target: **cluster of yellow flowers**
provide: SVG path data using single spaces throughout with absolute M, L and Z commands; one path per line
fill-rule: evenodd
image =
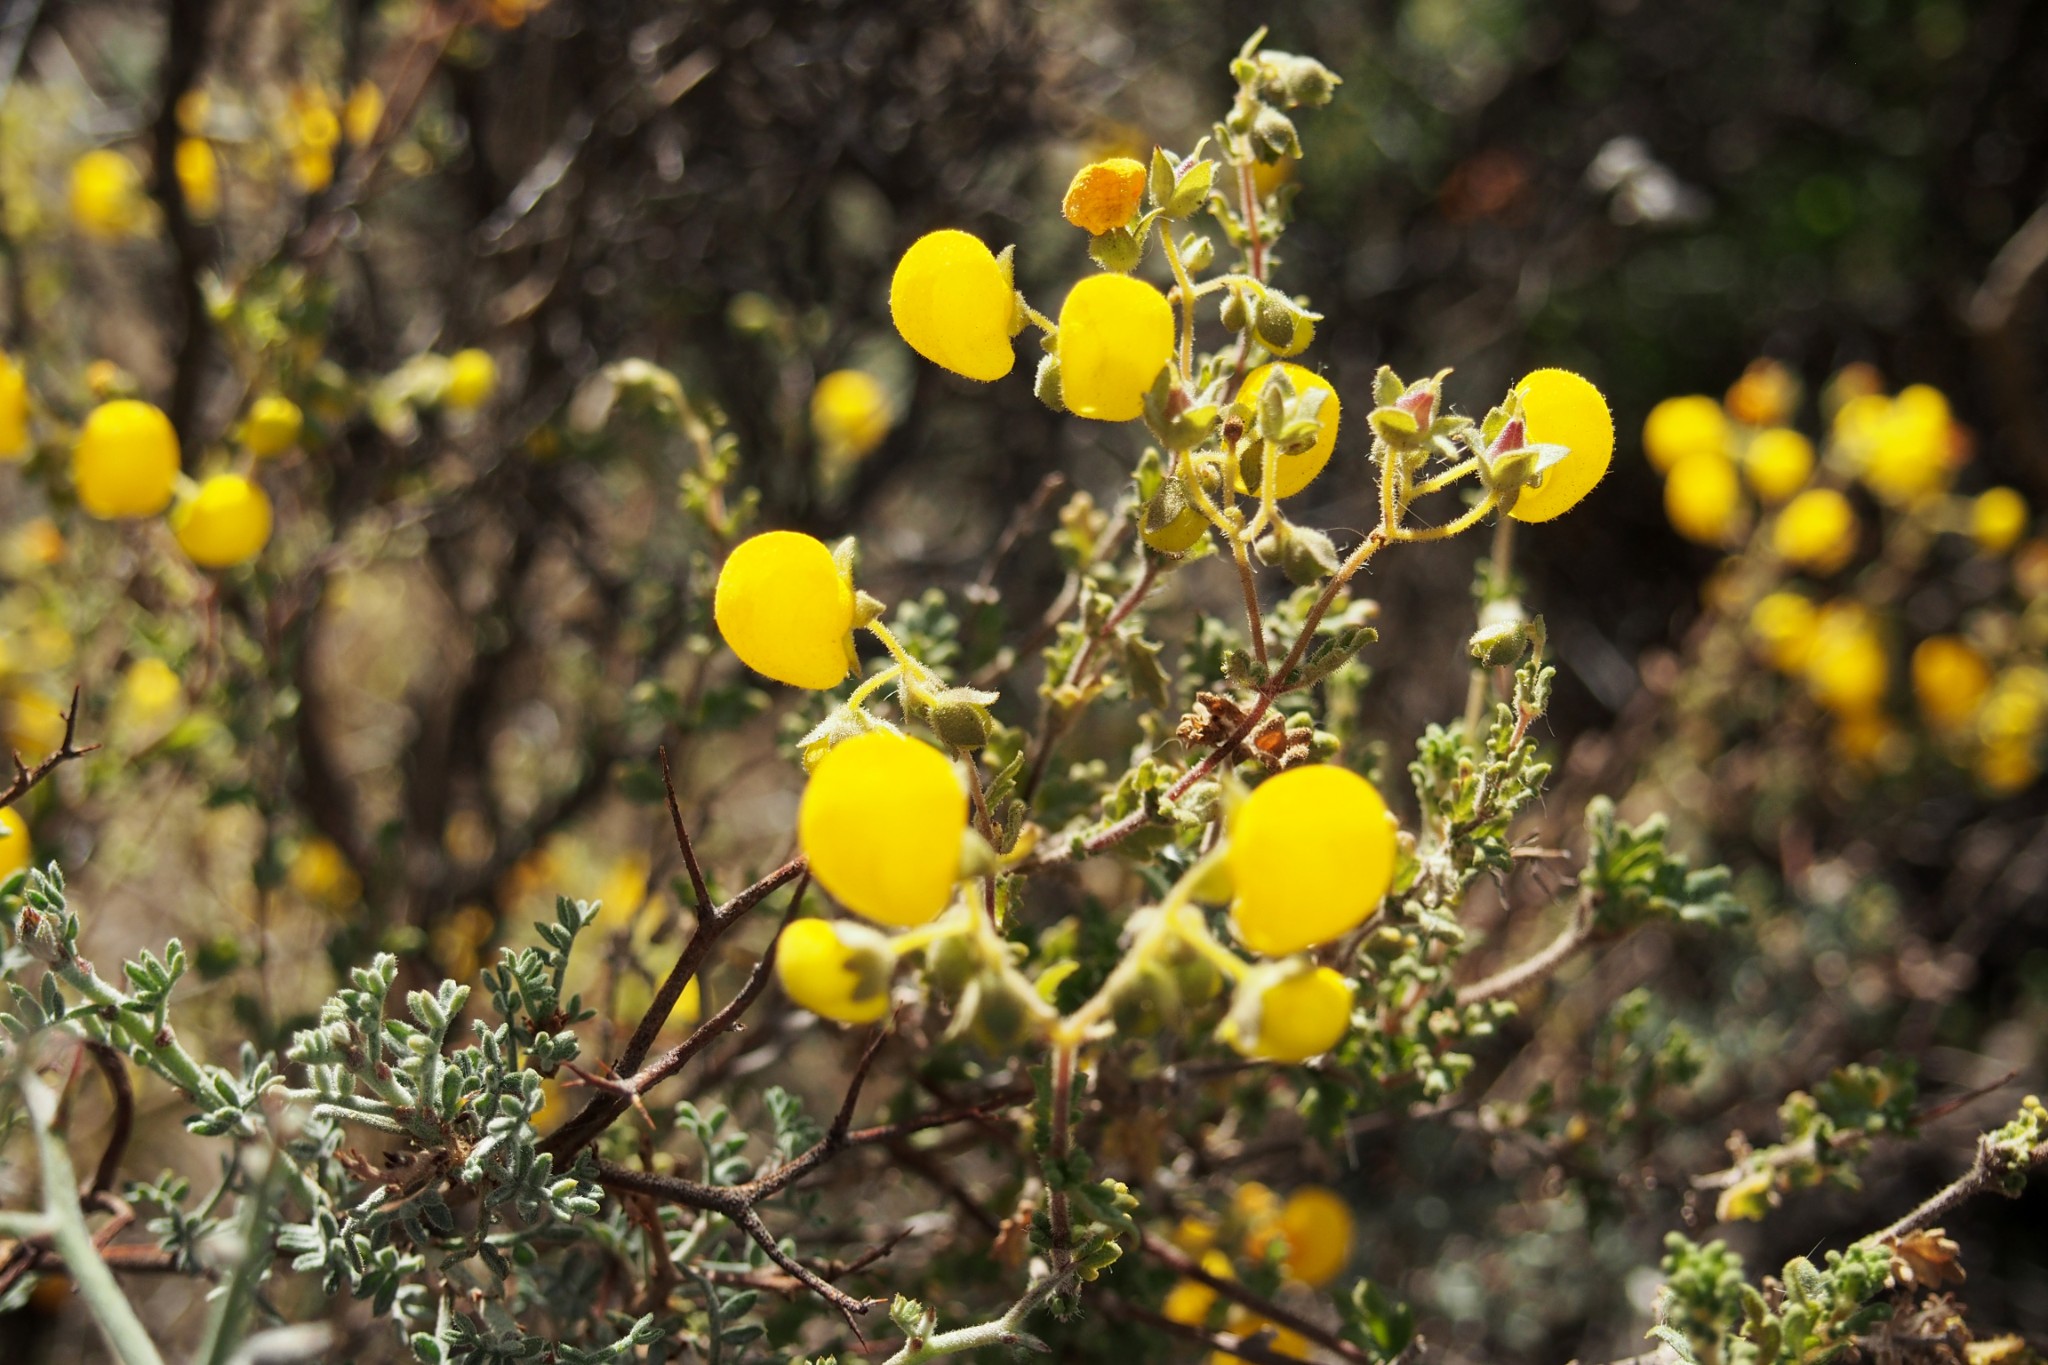
M 1348 1266 L 1356 1234 L 1350 1207 L 1338 1193 L 1323 1186 L 1304 1185 L 1283 1199 L 1261 1182 L 1247 1181 L 1237 1186 L 1226 1218 L 1192 1216 L 1182 1220 L 1172 1239 L 1211 1279 L 1234 1279 L 1236 1273 L 1229 1247 L 1234 1245 L 1245 1258 L 1261 1263 L 1276 1255 L 1285 1280 L 1317 1290 L 1334 1281 Z M 1268 1321 L 1239 1304 L 1225 1302 L 1211 1284 L 1189 1276 L 1178 1281 L 1169 1292 L 1161 1311 L 1167 1319 L 1193 1326 L 1218 1327 L 1242 1338 L 1264 1330 L 1270 1332 L 1269 1351 L 1287 1357 L 1306 1358 L 1309 1344 L 1298 1333 Z M 1229 1365 L 1244 1358 L 1217 1350 L 1208 1356 L 1208 1365 Z
M 1700 394 L 1667 399 L 1651 410 L 1642 432 L 1645 455 L 1665 477 L 1665 506 L 1673 527 L 1691 540 L 1736 551 L 1709 588 L 1710 603 L 1742 621 L 1755 652 L 1773 668 L 1793 679 L 1833 718 L 1832 743 L 1842 757 L 1883 769 L 1910 762 L 1913 746 L 1893 716 L 1894 650 L 1909 661 L 1903 675 L 1931 746 L 1971 770 L 1987 791 L 2009 793 L 2036 780 L 2048 709 L 2048 541 L 2027 541 L 2032 517 L 2022 494 L 2000 486 L 1970 496 L 1951 491 L 1972 447 L 1940 390 L 1915 384 L 1890 395 L 1868 366 L 1848 366 L 1822 390 L 1826 437 L 1821 449 L 1790 425 L 1800 405 L 1800 386 L 1784 366 L 1766 359 L 1752 365 L 1721 402 Z M 2020 605 L 1980 608 L 1904 648 L 1900 590 L 1946 543 L 2003 569 Z M 1830 593 L 1814 590 L 1861 565 Z

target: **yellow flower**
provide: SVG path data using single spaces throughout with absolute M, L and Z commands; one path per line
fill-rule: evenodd
M 169 519 L 180 546 L 195 563 L 205 568 L 224 569 L 256 559 L 269 541 L 272 530 L 272 511 L 269 499 L 260 486 L 239 474 L 216 474 L 205 479 L 191 497 L 181 502 Z
M 887 938 L 870 928 L 846 922 L 807 918 L 788 924 L 778 940 L 775 968 L 785 992 L 798 1006 L 842 1023 L 867 1023 L 881 1018 L 889 1008 L 888 984 L 896 959 Z
M 2000 556 L 2010 550 L 2027 531 L 2029 520 L 2029 511 L 2025 498 L 2016 490 L 2006 487 L 1994 487 L 1977 496 L 1971 503 L 1970 533 L 1981 553 Z M 4 435 L 0 435 L 0 450 L 4 450 Z
M 2044 717 L 2048 715 L 2048 675 L 2036 667 L 2022 666 L 2008 669 L 1999 675 L 1978 716 L 1978 731 L 1985 744 L 1992 747 L 2021 747 L 2031 750 L 2041 735 Z
M 1611 413 L 1603 395 L 1591 382 L 1570 371 L 1548 368 L 1532 372 L 1517 385 L 1528 445 L 1563 446 L 1569 453 L 1542 473 L 1535 484 L 1523 488 L 1509 515 L 1520 521 L 1534 524 L 1551 520 L 1574 507 L 1589 494 L 1608 470 L 1614 446 L 1614 429 Z
M 30 866 L 33 859 L 33 847 L 23 818 L 13 806 L 0 808 L 0 881 Z
M 1665 399 L 1653 408 L 1645 422 L 1642 437 L 1645 454 L 1650 464 L 1660 473 L 1667 472 L 1687 455 L 1698 453 L 1729 455 L 1731 442 L 1728 421 L 1721 407 L 1711 398 L 1699 394 Z
M 188 212 L 196 222 L 210 221 L 219 211 L 221 196 L 218 156 L 204 138 L 188 137 L 178 141 L 174 155 L 175 171 Z
M 180 452 L 176 434 L 164 412 L 148 403 L 128 398 L 103 403 L 89 414 L 77 437 L 73 458 L 74 480 L 81 505 L 87 513 L 102 520 L 154 516 L 168 506 L 179 469 Z
M 1294 768 L 1267 779 L 1246 798 L 1230 820 L 1228 862 L 1236 894 L 1230 913 L 1237 937 L 1255 951 L 1275 958 L 1331 941 L 1359 926 L 1369 917 L 1391 884 L 1395 855 L 1395 830 L 1380 794 L 1358 774 L 1330 764 Z
M 293 182 L 301 192 L 309 195 L 318 193 L 332 183 L 334 168 L 333 156 L 330 147 L 309 143 L 300 143 L 289 150 L 289 163 Z
M 1954 730 L 1970 723 L 1991 687 L 1991 670 L 1979 650 L 1957 636 L 1942 635 L 1925 638 L 1915 649 L 1910 662 L 1911 680 L 1922 712 L 1937 729 Z
M 1162 1315 L 1171 1321 L 1197 1326 L 1203 1325 L 1208 1319 L 1218 1296 L 1218 1291 L 1202 1281 L 1183 1278 L 1174 1284 L 1162 1306 Z M 1203 1270 L 1219 1279 L 1235 1279 L 1234 1271 L 1227 1256 L 1219 1250 L 1209 1249 L 1202 1253 L 1200 1263 Z
M 1926 385 L 1912 385 L 1902 391 L 1892 400 L 1888 415 L 1874 435 L 1861 478 L 1879 498 L 1896 507 L 1912 503 L 1945 487 L 1951 472 L 1951 456 L 1954 450 L 1954 425 L 1947 400 L 1938 390 Z
M 1810 600 L 1800 594 L 1778 590 L 1760 599 L 1752 609 L 1748 621 L 1749 631 L 1766 660 L 1781 672 L 1797 673 L 1803 670 L 1818 623 L 1818 614 Z
M 876 729 L 833 746 L 811 773 L 799 809 L 799 840 L 815 879 L 844 906 L 872 920 L 895 927 L 925 924 L 947 907 L 958 879 L 967 814 L 967 796 L 949 761 L 930 745 L 892 732 Z
M 35 517 L 18 527 L 7 543 L 4 557 L 0 562 L 6 564 L 9 572 L 20 574 L 27 568 L 47 567 L 62 558 L 65 548 L 63 534 L 49 517 Z
M 382 121 L 385 105 L 383 93 L 374 82 L 366 79 L 358 83 L 346 100 L 341 116 L 341 122 L 344 133 L 350 143 L 357 146 L 368 145 L 374 138 Z
M 1284 1063 L 1298 1063 L 1330 1050 L 1350 1031 L 1353 997 L 1351 984 L 1334 970 L 1299 961 L 1292 964 L 1275 964 L 1254 971 L 1240 987 L 1239 1000 L 1221 1031 L 1226 1040 L 1247 1056 Z
M 1881 711 L 1865 710 L 1839 715 L 1830 736 L 1830 745 L 1837 755 L 1853 763 L 1868 767 L 1888 761 L 1898 747 L 1898 730 Z
M 1309 485 L 1329 462 L 1338 434 L 1342 404 L 1333 386 L 1323 377 L 1299 365 L 1283 362 L 1262 366 L 1249 374 L 1237 393 L 1236 404 L 1255 410 L 1269 378 L 1277 371 L 1285 374 L 1298 397 L 1320 392 L 1323 396 L 1317 415 L 1322 427 L 1313 445 L 1307 450 L 1279 457 L 1275 489 L 1276 498 L 1289 498 Z M 1254 468 L 1241 468 L 1236 484 L 1238 492 L 1249 494 L 1256 491 L 1247 478 L 1256 479 L 1262 471 Z
M 153 728 L 170 719 L 183 709 L 185 698 L 182 684 L 174 671 L 161 658 L 146 656 L 134 660 L 123 673 L 118 704 L 118 714 L 127 724 L 144 729 Z
M 1817 702 L 1839 715 L 1853 715 L 1871 712 L 1883 698 L 1889 681 L 1889 661 L 1882 641 L 1863 607 L 1832 603 L 1821 612 L 1804 667 L 1808 689 Z
M 855 660 L 851 635 L 854 625 L 853 587 L 825 544 L 800 532 L 772 531 L 752 537 L 735 548 L 722 567 L 715 590 L 714 617 L 721 636 L 742 662 L 756 671 L 788 685 L 814 690 L 829 689 L 843 680 Z
M 7 700 L 6 740 L 28 761 L 34 763 L 55 752 L 62 742 L 66 730 L 65 705 L 56 698 L 34 688 L 23 688 L 12 693 Z
M 1335 1279 L 1349 1262 L 1354 1233 L 1353 1217 L 1347 1203 L 1333 1191 L 1321 1186 L 1306 1186 L 1291 1194 L 1279 1212 L 1279 1226 L 1286 1243 L 1285 1267 L 1289 1274 L 1309 1287 L 1320 1288 Z
M 1063 216 L 1071 223 L 1095 236 L 1129 225 L 1136 215 L 1146 189 L 1147 167 L 1139 161 L 1125 157 L 1116 157 L 1086 165 L 1074 177 L 1064 197 L 1062 208 Z
M 89 236 L 109 241 L 138 233 L 147 222 L 149 208 L 141 176 L 132 160 L 116 151 L 103 148 L 87 152 L 74 163 L 70 173 L 69 204 L 72 221 Z
M 1744 500 L 1734 464 L 1721 454 L 1700 452 L 1684 456 L 1669 470 L 1664 487 L 1664 505 L 1671 524 L 1682 536 L 1699 543 L 1714 545 L 1726 543 L 1744 512 Z
M 1164 295 L 1151 285 L 1126 275 L 1100 272 L 1077 281 L 1063 302 L 1058 321 L 1057 351 L 1062 397 L 1067 408 L 1078 416 L 1102 421 L 1126 421 L 1142 414 L 1144 396 L 1169 360 L 1174 346 L 1174 315 Z
M 891 428 L 893 416 L 889 397 L 876 377 L 857 369 L 841 369 L 829 373 L 818 379 L 811 396 L 809 414 L 811 430 L 825 459 L 835 461 L 854 461 L 866 456 L 880 444 Z
M 963 377 L 988 382 L 1007 375 L 1015 363 L 1012 341 L 1017 325 L 1017 300 L 1009 270 L 978 238 L 959 230 L 945 229 L 922 236 L 904 253 L 891 279 L 890 305 L 893 322 L 905 342 L 922 357 Z
M 1994 795 L 2011 795 L 2031 786 L 2040 774 L 2040 765 L 2031 743 L 2004 742 L 1988 745 L 1979 752 L 1972 772 L 1982 786 Z
M 303 413 L 297 404 L 282 395 L 268 394 L 255 399 L 243 424 L 241 438 L 245 447 L 258 458 L 266 458 L 282 453 L 298 443 L 303 429 Z
M 1767 427 L 1782 423 L 1790 417 L 1798 402 L 1799 384 L 1788 368 L 1776 360 L 1765 358 L 1751 362 L 1726 395 L 1727 412 L 1737 421 L 1753 427 Z
M 1855 511 L 1843 494 L 1833 489 L 1815 488 L 1799 494 L 1783 508 L 1771 532 L 1773 551 L 1794 565 L 1825 576 L 1839 570 L 1855 554 L 1861 530 Z
M 25 458 L 31 451 L 27 422 L 28 416 L 28 400 L 25 374 L 12 357 L 0 351 L 0 461 L 13 461 Z
M 444 401 L 450 407 L 460 410 L 474 410 L 490 400 L 498 385 L 498 371 L 494 358 L 486 351 L 476 348 L 467 348 L 450 357 L 447 383 L 444 392 Z
M 286 874 L 288 883 L 296 893 L 309 902 L 330 910 L 346 909 L 355 905 L 361 897 L 362 887 L 359 877 L 340 848 L 328 839 L 315 836 L 301 842 L 287 866 Z
M 1799 492 L 1810 479 L 1815 463 L 1813 444 L 1802 434 L 1792 429 L 1779 427 L 1760 431 L 1750 442 L 1743 456 L 1743 471 L 1752 489 L 1767 504 L 1779 503 Z

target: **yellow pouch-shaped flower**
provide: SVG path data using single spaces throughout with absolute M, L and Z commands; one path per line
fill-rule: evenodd
M 171 526 L 182 549 L 197 565 L 218 570 L 253 560 L 267 544 L 273 528 L 272 505 L 261 487 L 248 479 L 236 474 L 220 474 L 205 479 L 193 496 L 180 504 L 172 513 Z
M 1247 376 L 1235 399 L 1239 405 L 1255 408 L 1270 376 L 1277 370 L 1285 374 L 1299 396 L 1319 392 L 1324 396 L 1317 414 L 1322 427 L 1315 443 L 1306 451 L 1280 456 L 1276 478 L 1276 498 L 1287 498 L 1305 489 L 1320 473 L 1330 460 L 1338 434 L 1341 404 L 1334 387 L 1320 375 L 1300 365 L 1282 362 L 1259 367 Z M 1251 478 L 1259 472 L 1241 468 L 1236 486 L 1239 493 L 1252 494 Z
M 1062 397 L 1067 409 L 1082 417 L 1106 421 L 1126 421 L 1142 414 L 1144 395 L 1170 359 L 1174 345 L 1174 317 L 1165 296 L 1152 285 L 1125 275 L 1103 272 L 1080 280 L 1069 292 L 1059 314 L 1057 349 Z
M 735 548 L 721 569 L 714 596 L 714 619 L 725 642 L 749 668 L 788 685 L 814 690 L 830 689 L 845 678 L 853 661 L 854 600 L 852 587 L 828 548 L 815 538 L 798 532 L 772 531 L 752 537 Z
M 1255 951 L 1275 958 L 1337 939 L 1365 921 L 1391 885 L 1396 849 L 1394 828 L 1382 798 L 1368 781 L 1347 769 L 1327 764 L 1294 768 L 1266 780 L 1244 801 L 1231 822 L 1228 861 L 1236 894 L 1230 913 L 1238 939 Z
M 155 516 L 169 504 L 179 467 L 179 447 L 176 434 L 166 414 L 149 403 L 130 399 L 120 399 L 101 404 L 89 414 L 76 440 L 73 457 L 74 482 L 82 508 L 89 514 L 103 520 Z
M 1529 524 L 1548 521 L 1572 509 L 1594 489 L 1609 467 L 1614 447 L 1614 429 L 1611 413 L 1603 395 L 1590 381 L 1572 372 L 1551 368 L 1534 371 L 1516 386 L 1521 399 L 1527 444 L 1564 446 L 1569 453 L 1538 476 L 1538 483 L 1524 487 L 1509 515 Z
M 1007 271 L 981 240 L 960 230 L 945 229 L 924 235 L 907 250 L 895 269 L 890 288 L 891 316 L 900 335 L 918 354 L 947 370 L 984 383 L 1004 377 L 1014 365 L 1015 290 Z
M 893 732 L 874 730 L 845 741 L 830 750 L 811 773 L 799 810 L 799 839 L 814 878 L 845 907 L 881 924 L 906 927 L 927 923 L 947 907 L 959 876 L 968 800 L 950 762 L 931 746 Z

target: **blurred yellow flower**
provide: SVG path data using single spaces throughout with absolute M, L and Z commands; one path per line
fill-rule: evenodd
M 775 966 L 784 991 L 797 1006 L 842 1023 L 866 1023 L 881 1018 L 889 1009 L 889 982 L 896 960 L 887 938 L 873 929 L 852 922 L 805 918 L 789 923 L 779 938 Z
M 480 407 L 494 395 L 498 382 L 498 369 L 490 352 L 477 348 L 465 348 L 450 357 L 444 400 L 448 406 L 460 410 L 470 410 Z
M 69 206 L 73 221 L 86 235 L 103 240 L 113 240 L 140 233 L 147 224 L 150 208 L 141 175 L 133 161 L 118 151 L 102 147 L 86 153 L 74 163 L 70 173 Z
M 1726 397 L 1727 412 L 1738 422 L 1755 427 L 1769 427 L 1788 421 L 1798 404 L 1799 383 L 1787 367 L 1775 359 L 1763 358 L 1752 362 L 1729 390 Z
M 818 379 L 810 399 L 809 416 L 811 430 L 822 457 L 830 462 L 849 462 L 861 459 L 877 447 L 887 435 L 893 422 L 892 406 L 884 388 L 874 376 L 858 369 L 839 369 Z
M 1653 408 L 1646 419 L 1642 435 L 1644 452 L 1650 464 L 1660 473 L 1669 472 L 1684 456 L 1701 453 L 1727 457 L 1730 453 L 1731 438 L 1727 418 L 1720 405 L 1710 398 L 1700 394 L 1665 399 Z
M 1956 636 L 1942 635 L 1925 638 L 1915 649 L 1910 661 L 1910 674 L 1917 702 L 1930 723 L 1939 730 L 1953 731 L 1971 723 L 1992 684 L 1991 669 L 1981 653 L 1968 642 Z
M 197 222 L 208 222 L 217 215 L 221 202 L 220 170 L 218 157 L 212 146 L 204 138 L 188 137 L 178 141 L 174 155 L 175 170 L 188 213 Z
M 1745 505 L 1735 465 L 1722 454 L 1700 451 L 1683 456 L 1667 473 L 1664 491 L 1665 512 L 1673 527 L 1683 536 L 1700 544 L 1718 545 L 1728 541 L 1742 517 Z
M 2030 518 L 2028 505 L 2023 495 L 2008 487 L 1994 487 L 1978 495 L 1970 505 L 1970 533 L 1979 550 L 1988 555 L 2002 555 L 2011 549 L 2027 531 Z
M 1279 1211 L 1279 1226 L 1286 1243 L 1285 1270 L 1296 1279 L 1313 1288 L 1320 1288 L 1335 1280 L 1349 1262 L 1354 1236 L 1354 1221 L 1348 1204 L 1334 1191 L 1321 1186 L 1307 1186 L 1292 1192 Z
M 271 503 L 261 486 L 238 474 L 215 474 L 200 483 L 193 495 L 179 503 L 170 516 L 170 524 L 181 548 L 200 567 L 216 569 L 233 567 L 254 560 L 269 542 L 273 524 Z
M 1787 591 L 1776 591 L 1759 600 L 1751 610 L 1748 623 L 1750 633 L 1766 660 L 1781 672 L 1796 673 L 1802 671 L 1811 648 L 1819 616 L 1811 601 L 1802 595 Z
M 1901 391 L 1891 403 L 1885 418 L 1870 435 L 1860 476 L 1878 498 L 1894 506 L 1905 506 L 1945 487 L 1952 472 L 1952 455 L 1955 448 L 1954 425 L 1946 397 L 1928 385 L 1913 385 Z
M 1809 692 L 1825 707 L 1841 716 L 1872 712 L 1884 696 L 1889 680 L 1889 661 L 1883 643 L 1865 608 L 1854 604 L 1831 603 L 1821 611 L 1804 667 Z
M 18 461 L 31 453 L 28 425 L 28 398 L 25 374 L 13 358 L 4 352 L 0 352 L 0 461 Z
M 373 141 L 380 127 L 385 107 L 383 92 L 374 82 L 366 79 L 357 84 L 344 104 L 341 121 L 344 133 L 350 143 L 357 146 L 367 145 Z
M 1852 506 L 1841 492 L 1827 488 L 1817 488 L 1798 494 L 1780 511 L 1771 536 L 1773 550 L 1794 565 L 1825 576 L 1841 569 L 1854 554 L 1860 537 L 1860 523 Z
M 287 866 L 287 882 L 298 895 L 314 905 L 333 911 L 351 908 L 362 898 L 361 880 L 339 847 L 325 837 L 313 836 L 303 840 L 294 852 Z
M 154 729 L 172 719 L 184 709 L 185 698 L 182 683 L 173 669 L 159 657 L 145 656 L 132 661 L 123 673 L 117 703 L 117 713 L 125 724 L 141 730 Z
M 164 413 L 150 404 L 133 399 L 118 399 L 98 405 L 88 416 L 77 437 L 73 453 L 73 476 L 81 507 L 92 516 L 104 520 L 154 516 L 169 505 L 181 458 L 176 434 Z
M 244 446 L 257 458 L 268 458 L 284 452 L 297 444 L 302 433 L 304 418 L 301 408 L 290 399 L 278 394 L 264 394 L 252 403 L 242 426 L 241 437 Z
M 9 743 L 27 762 L 36 763 L 57 750 L 62 743 L 66 728 L 66 704 L 34 687 L 20 687 L 8 694 L 6 705 L 6 737 Z
M 1759 432 L 1751 440 L 1743 454 L 1743 472 L 1753 491 L 1766 504 L 1782 503 L 1805 487 L 1815 467 L 1815 453 L 1811 442 L 1800 432 L 1788 428 L 1776 427 Z
M 34 856 L 32 844 L 23 818 L 13 806 L 0 808 L 0 881 L 31 865 Z

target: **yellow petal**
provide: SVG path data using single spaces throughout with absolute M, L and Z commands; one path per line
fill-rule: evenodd
M 958 879 L 968 800 L 950 762 L 929 744 L 887 731 L 872 731 L 840 743 L 828 752 L 810 775 L 799 809 L 799 839 L 814 878 L 843 905 L 867 918 L 895 927 L 927 923 L 947 907 Z
M 1608 470 L 1614 447 L 1614 427 L 1608 404 L 1596 385 L 1572 372 L 1553 368 L 1534 371 L 1516 386 L 1521 401 L 1527 442 L 1533 445 L 1565 446 L 1568 455 L 1540 475 L 1538 484 L 1524 488 L 1509 515 L 1528 524 L 1549 521 L 1574 507 L 1590 493 Z
M 1237 395 L 1238 405 L 1255 406 L 1270 376 L 1277 370 L 1284 372 L 1298 395 L 1320 392 L 1324 395 L 1318 414 L 1322 428 L 1314 445 L 1300 453 L 1281 456 L 1276 477 L 1276 498 L 1291 497 L 1309 485 L 1328 463 L 1338 436 L 1341 404 L 1334 387 L 1320 375 L 1297 364 L 1282 362 L 1261 367 L 1247 376 Z M 1244 476 L 1247 471 L 1241 470 L 1236 486 L 1240 493 L 1252 493 Z
M 179 467 L 179 448 L 176 434 L 164 413 L 152 405 L 137 400 L 121 399 L 101 404 L 87 417 L 74 446 L 73 472 L 80 503 L 89 515 L 105 520 L 154 516 L 168 506 Z
M 1310 765 L 1279 773 L 1256 788 L 1237 811 L 1230 827 L 1229 863 L 1237 893 L 1231 912 L 1236 934 L 1249 948 L 1269 956 L 1282 956 L 1336 939 L 1365 921 L 1391 885 L 1395 854 L 1395 833 L 1382 798 L 1368 781 L 1349 770 L 1331 765 Z
M 1015 291 L 993 253 L 975 236 L 952 228 L 923 236 L 904 253 L 892 277 L 890 298 L 891 316 L 902 338 L 921 356 L 963 377 L 988 382 L 1005 376 L 1015 363 L 1011 326 L 1015 315 Z
M 824 543 L 797 532 L 773 531 L 752 537 L 734 549 L 721 570 L 715 592 L 714 617 L 722 637 L 747 667 L 788 685 L 815 690 L 827 689 L 841 682 L 848 672 L 853 622 L 853 591 Z

